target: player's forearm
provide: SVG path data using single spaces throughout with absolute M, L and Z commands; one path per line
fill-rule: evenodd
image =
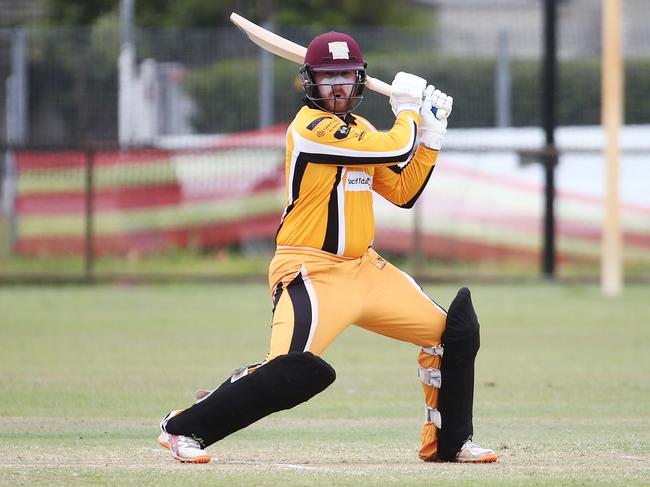
M 374 188 L 372 188 L 395 205 L 406 208 L 411 208 L 426 186 L 434 168 L 438 152 L 423 146 L 420 146 L 410 162 L 406 166 L 400 169 L 398 165 L 384 169 L 383 178 L 378 178 Z M 391 171 L 391 173 L 384 172 Z

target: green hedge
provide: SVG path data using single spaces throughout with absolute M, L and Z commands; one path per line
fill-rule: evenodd
M 489 127 L 494 125 L 495 102 L 494 97 L 495 61 L 490 59 L 427 57 L 419 53 L 376 53 L 368 55 L 369 75 L 390 82 L 397 71 L 413 72 L 433 81 L 436 85 L 454 96 L 453 124 L 457 127 Z M 194 123 L 198 132 L 225 132 L 256 128 L 258 123 L 258 89 L 259 75 L 257 59 L 223 61 L 211 66 L 193 70 L 186 79 L 186 87 L 197 102 L 198 108 Z M 600 123 L 600 60 L 563 60 L 559 65 L 559 89 L 557 111 L 558 125 L 591 125 Z M 512 87 L 512 121 L 515 126 L 541 126 L 541 62 L 528 60 L 516 60 L 511 65 Z M 650 99 L 648 90 L 650 77 L 650 59 L 632 59 L 625 62 L 626 89 L 625 124 L 649 123 L 650 119 Z M 274 99 L 275 123 L 290 121 L 301 103 L 302 93 L 296 86 L 297 65 L 276 58 L 274 66 L 275 95 Z M 360 113 L 368 117 L 379 127 L 386 128 L 392 124 L 392 115 L 385 97 L 367 91 L 367 99 L 361 107 Z
M 194 128 L 200 133 L 230 132 L 254 128 L 258 127 L 259 99 L 259 78 L 258 59 L 249 59 L 224 61 L 205 67 L 192 70 L 184 80 L 185 87 L 197 104 L 197 111 L 193 121 Z M 298 65 L 277 59 L 274 62 L 274 84 L 276 93 L 274 107 L 276 122 L 290 121 L 301 104 L 302 94 L 295 86 Z

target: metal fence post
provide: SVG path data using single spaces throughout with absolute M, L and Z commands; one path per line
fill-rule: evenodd
M 26 28 L 18 28 L 13 31 L 11 43 L 11 74 L 7 82 L 7 123 L 6 127 L 7 133 L 7 142 L 10 144 L 23 144 L 27 141 L 28 122 L 27 118 L 28 114 L 28 81 L 27 58 L 27 42 L 28 32 Z
M 0 257 L 9 255 L 14 251 L 17 234 L 15 208 L 16 186 L 17 177 L 15 163 L 15 151 L 6 149 L 0 162 Z
M 495 84 L 496 127 L 507 127 L 511 126 L 511 75 L 509 49 L 509 36 L 507 30 L 500 30 L 498 34 L 497 56 Z
M 263 49 L 260 49 L 259 80 L 259 127 L 262 128 L 272 125 L 274 118 L 274 55 Z M 262 25 L 268 30 L 273 30 L 273 26 L 271 22 L 266 22 Z
M 94 158 L 95 152 L 93 147 L 88 146 L 86 150 L 85 192 L 85 234 L 84 257 L 84 274 L 85 282 L 91 284 L 95 282 L 95 269 L 94 226 Z
M 137 85 L 136 68 L 136 55 L 134 33 L 135 0 L 122 0 L 121 5 L 121 48 L 118 60 L 118 139 L 121 147 L 133 144 L 136 140 L 136 96 L 135 89 Z
M 10 254 L 15 247 L 17 236 L 17 226 L 15 210 L 15 200 L 17 192 L 17 174 L 14 147 L 25 144 L 27 140 L 28 124 L 28 99 L 27 40 L 28 32 L 26 28 L 14 29 L 11 35 L 11 72 L 6 81 L 6 141 L 9 148 L 5 151 L 0 163 L 0 225 L 2 229 L 0 240 L 0 253 Z
M 554 279 L 556 267 L 555 236 L 555 213 L 554 209 L 555 193 L 555 168 L 558 162 L 558 155 L 554 137 L 556 122 L 557 52 L 557 0 L 546 0 L 544 11 L 544 48 L 542 110 L 545 139 L 544 155 L 545 191 L 544 236 L 544 243 L 542 263 L 542 270 L 543 276 L 549 279 Z

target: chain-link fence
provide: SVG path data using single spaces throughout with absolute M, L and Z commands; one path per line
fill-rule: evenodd
M 85 149 L 30 149 L 5 151 L 13 160 L 15 175 L 13 218 L 3 217 L 3 255 L 0 259 L 0 280 L 43 279 L 128 279 L 264 275 L 284 204 L 284 125 L 261 132 L 245 132 L 181 147 L 121 149 L 115 145 L 90 146 Z M 543 189 L 542 166 L 536 163 L 526 164 L 527 149 L 542 141 L 542 134 L 535 129 L 507 130 L 508 138 L 518 138 L 519 147 L 505 140 L 491 141 L 493 130 L 464 129 L 449 137 L 452 148 L 442 153 L 430 182 L 412 212 L 397 208 L 377 196 L 374 202 L 376 218 L 375 247 L 423 278 L 494 277 L 535 277 L 539 271 L 542 237 Z M 557 172 L 557 223 L 556 236 L 559 277 L 597 276 L 600 250 L 600 228 L 603 215 L 601 157 L 589 147 L 569 146 L 584 137 L 593 137 L 592 128 L 559 130 L 560 143 L 565 146 Z M 622 184 L 622 221 L 625 237 L 625 262 L 627 277 L 650 278 L 650 207 L 644 182 L 650 177 L 647 147 L 638 152 L 631 146 L 624 156 Z M 462 147 L 466 136 L 484 144 L 480 151 L 469 145 Z M 644 127 L 625 132 L 630 139 L 642 139 Z
M 35 28 L 0 31 L 0 140 L 3 144 L 0 278 L 42 275 L 93 279 L 108 276 L 263 274 L 283 205 L 283 131 L 303 101 L 295 64 L 263 53 L 235 28 L 195 29 L 136 29 L 133 45 L 121 46 L 119 22 L 106 22 L 91 28 Z M 541 123 L 542 2 L 504 2 L 439 2 L 434 21 L 426 28 L 340 28 L 355 35 L 368 61 L 368 74 L 389 82 L 400 69 L 422 75 L 456 97 L 448 138 L 432 181 L 413 212 L 399 212 L 377 199 L 377 247 L 397 259 L 408 259 L 414 271 L 434 276 L 451 276 L 459 274 L 533 276 L 539 272 L 543 186 L 541 168 L 527 157 L 542 146 Z M 560 162 L 558 169 L 558 255 L 561 275 L 597 275 L 602 193 L 599 131 L 600 105 L 600 12 L 593 2 L 575 1 L 560 2 L 559 35 L 558 109 Z M 638 182 L 649 179 L 650 101 L 650 33 L 643 25 L 650 15 L 636 1 L 629 1 L 625 24 L 626 93 L 622 169 L 622 202 L 628 275 L 650 276 L 650 201 Z M 383 129 L 391 126 L 392 114 L 385 97 L 368 91 L 359 113 Z M 320 31 L 305 28 L 273 28 L 279 34 L 305 46 Z
M 133 66 L 128 76 L 118 70 L 121 47 L 117 19 L 114 24 L 102 24 L 92 28 L 24 28 L 27 77 L 22 81 L 29 100 L 27 141 L 31 144 L 77 145 L 84 140 L 117 141 L 121 117 L 128 118 L 126 110 L 121 116 L 119 98 L 129 94 L 137 98 L 138 124 L 152 127 L 130 129 L 143 132 L 137 138 L 149 143 L 158 135 L 190 133 L 221 133 L 245 130 L 290 121 L 303 96 L 296 83 L 298 66 L 269 55 L 270 62 L 262 63 L 263 53 L 235 28 L 195 29 L 137 29 L 133 49 Z M 481 10 L 464 8 L 460 6 L 442 8 L 435 23 L 427 28 L 350 28 L 364 50 L 370 75 L 390 82 L 396 71 L 403 70 L 420 74 L 456 96 L 456 111 L 453 122 L 455 127 L 540 126 L 541 118 L 542 1 L 521 11 L 504 6 Z M 573 19 L 579 13 L 568 10 L 559 21 L 559 64 L 558 121 L 560 125 L 588 125 L 600 123 L 600 10 L 586 1 L 585 18 Z M 650 34 L 648 29 L 635 29 L 631 18 L 626 18 L 626 54 L 626 124 L 646 123 L 650 116 L 650 103 L 646 95 L 650 76 Z M 18 41 L 17 30 L 0 30 L 0 80 L 10 79 Z M 385 129 L 391 125 L 391 113 L 384 98 L 370 91 L 360 112 Z M 306 28 L 276 28 L 277 33 L 304 45 L 320 31 Z M 7 113 L 7 82 L 1 85 L 3 115 Z M 6 115 L 2 118 L 0 140 L 6 140 Z M 266 120 L 261 120 L 260 111 L 266 112 Z

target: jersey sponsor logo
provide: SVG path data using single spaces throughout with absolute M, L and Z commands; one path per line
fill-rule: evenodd
M 330 132 L 339 125 L 338 124 L 336 121 L 331 121 L 329 122 L 328 122 L 324 129 L 330 131 Z
M 346 41 L 337 41 L 328 43 L 329 50 L 332 55 L 332 59 L 349 59 L 349 48 Z
M 371 191 L 372 188 L 373 176 L 363 171 L 347 171 L 346 176 L 346 180 L 345 191 Z
M 340 140 L 345 138 L 349 135 L 350 131 L 350 127 L 345 125 L 343 125 L 338 129 L 334 135 L 335 138 Z
M 313 130 L 321 121 L 326 120 L 330 120 L 330 117 L 319 117 L 308 124 L 306 128 L 309 130 Z

